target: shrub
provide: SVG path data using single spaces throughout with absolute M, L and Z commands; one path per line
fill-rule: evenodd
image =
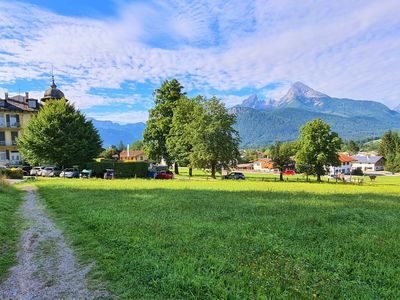
M 93 162 L 87 163 L 86 168 L 93 170 L 95 175 L 99 177 L 102 176 L 106 169 L 114 169 L 116 173 L 116 178 L 126 178 L 141 177 L 143 178 L 147 176 L 148 169 L 149 165 L 147 162 L 128 162 L 106 161 L 100 162 Z
M 4 177 L 8 179 L 23 179 L 23 173 L 22 169 L 16 168 L 13 168 L 9 169 L 2 169 L 0 170 L 0 174 Z

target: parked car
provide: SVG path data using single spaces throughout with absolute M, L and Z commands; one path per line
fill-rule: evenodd
M 61 172 L 59 176 L 63 178 L 79 178 L 79 170 L 75 168 L 66 168 Z
M 41 175 L 43 177 L 58 177 L 60 174 L 61 173 L 61 169 L 57 167 L 46 167 L 42 170 Z
M 163 170 L 156 173 L 158 174 L 155 175 L 155 179 L 172 179 L 174 178 L 174 174 L 171 171 L 167 170 Z
M 243 180 L 245 179 L 245 175 L 241 172 L 233 172 L 229 173 L 230 174 L 224 176 L 223 178 L 226 179 Z
M 296 175 L 296 172 L 293 170 L 287 170 L 282 173 L 282 174 L 287 176 L 290 175 Z
M 42 174 L 42 172 L 44 168 L 43 166 L 39 166 L 37 167 L 33 167 L 30 171 L 30 176 L 41 176 Z
M 83 169 L 85 170 L 82 170 L 80 174 L 80 178 L 87 178 L 87 179 L 92 177 L 93 173 L 93 170 L 87 169 Z
M 29 166 L 22 166 L 21 168 L 23 172 L 23 175 L 26 176 L 30 176 L 30 172 L 32 168 Z
M 115 178 L 115 170 L 113 169 L 106 169 L 106 170 L 103 175 L 103 178 L 106 179 L 110 179 L 110 180 Z

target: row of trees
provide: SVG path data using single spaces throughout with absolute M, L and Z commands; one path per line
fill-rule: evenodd
M 240 156 L 238 148 L 240 141 L 239 134 L 233 127 L 236 121 L 236 117 L 228 113 L 224 104 L 215 97 L 208 99 L 202 96 L 190 98 L 183 92 L 183 86 L 175 79 L 164 81 L 160 88 L 155 90 L 155 107 L 149 111 L 149 119 L 143 135 L 143 144 L 150 160 L 157 161 L 164 159 L 168 165 L 174 165 L 175 174 L 179 174 L 179 165 L 185 165 L 189 167 L 189 174 L 192 175 L 192 168 L 211 168 L 211 176 L 215 178 L 217 169 L 227 168 L 237 162 Z

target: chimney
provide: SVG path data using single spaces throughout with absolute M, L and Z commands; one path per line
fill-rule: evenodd
M 8 92 L 5 92 L 5 100 L 8 100 Z
M 25 100 L 27 101 L 29 98 L 29 92 L 26 92 L 25 95 Z

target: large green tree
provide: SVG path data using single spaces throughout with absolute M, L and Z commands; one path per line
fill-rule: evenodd
M 296 155 L 296 163 L 300 165 L 307 166 L 308 170 L 313 170 L 317 177 L 317 181 L 321 182 L 321 176 L 325 174 L 327 166 L 336 166 L 340 164 L 338 157 L 338 151 L 340 150 L 342 142 L 337 133 L 331 131 L 330 126 L 320 119 L 316 119 L 305 124 L 300 130 L 299 149 Z
M 389 131 L 384 133 L 379 146 L 379 153 L 384 156 L 386 160 L 385 169 L 392 172 L 400 172 L 400 137 L 398 133 L 393 131 Z
M 192 152 L 193 144 L 193 131 L 192 123 L 196 108 L 199 104 L 200 97 L 190 99 L 186 97 L 181 97 L 176 103 L 171 125 L 170 132 L 167 138 L 167 149 L 169 153 L 179 165 L 185 165 L 189 167 L 189 176 L 192 176 L 192 167 L 190 163 L 190 153 Z
M 201 98 L 198 105 L 195 106 L 193 120 L 190 125 L 192 134 L 192 149 L 190 155 L 190 162 L 192 167 L 211 168 L 211 177 L 216 178 L 216 171 L 220 168 L 228 168 L 236 163 L 240 157 L 238 147 L 240 140 L 238 133 L 233 127 L 236 121 L 236 116 L 228 113 L 224 104 L 219 101 L 215 96 L 210 99 Z
M 149 118 L 143 136 L 143 140 L 144 148 L 150 160 L 158 162 L 163 158 L 169 166 L 175 160 L 168 151 L 166 142 L 170 132 L 174 111 L 177 101 L 186 94 L 182 91 L 184 87 L 175 79 L 170 80 L 172 81 L 165 80 L 160 87 L 154 91 L 155 103 L 154 108 L 149 111 Z M 175 167 L 175 171 L 178 172 L 178 166 L 176 162 Z
M 290 142 L 282 143 L 278 141 L 275 144 L 271 146 L 270 151 L 270 157 L 274 163 L 274 168 L 277 168 L 280 172 L 280 181 L 283 181 L 283 173 L 286 169 L 292 162 L 293 160 L 292 155 L 293 157 L 296 153 L 296 145 L 294 142 Z
M 23 133 L 17 140 L 23 159 L 32 165 L 45 164 L 53 164 L 62 167 L 80 165 L 95 158 L 101 152 L 101 139 L 97 131 L 91 121 L 87 121 L 84 116 L 71 104 L 62 99 L 47 101 L 46 103 L 36 116 L 31 119 Z

